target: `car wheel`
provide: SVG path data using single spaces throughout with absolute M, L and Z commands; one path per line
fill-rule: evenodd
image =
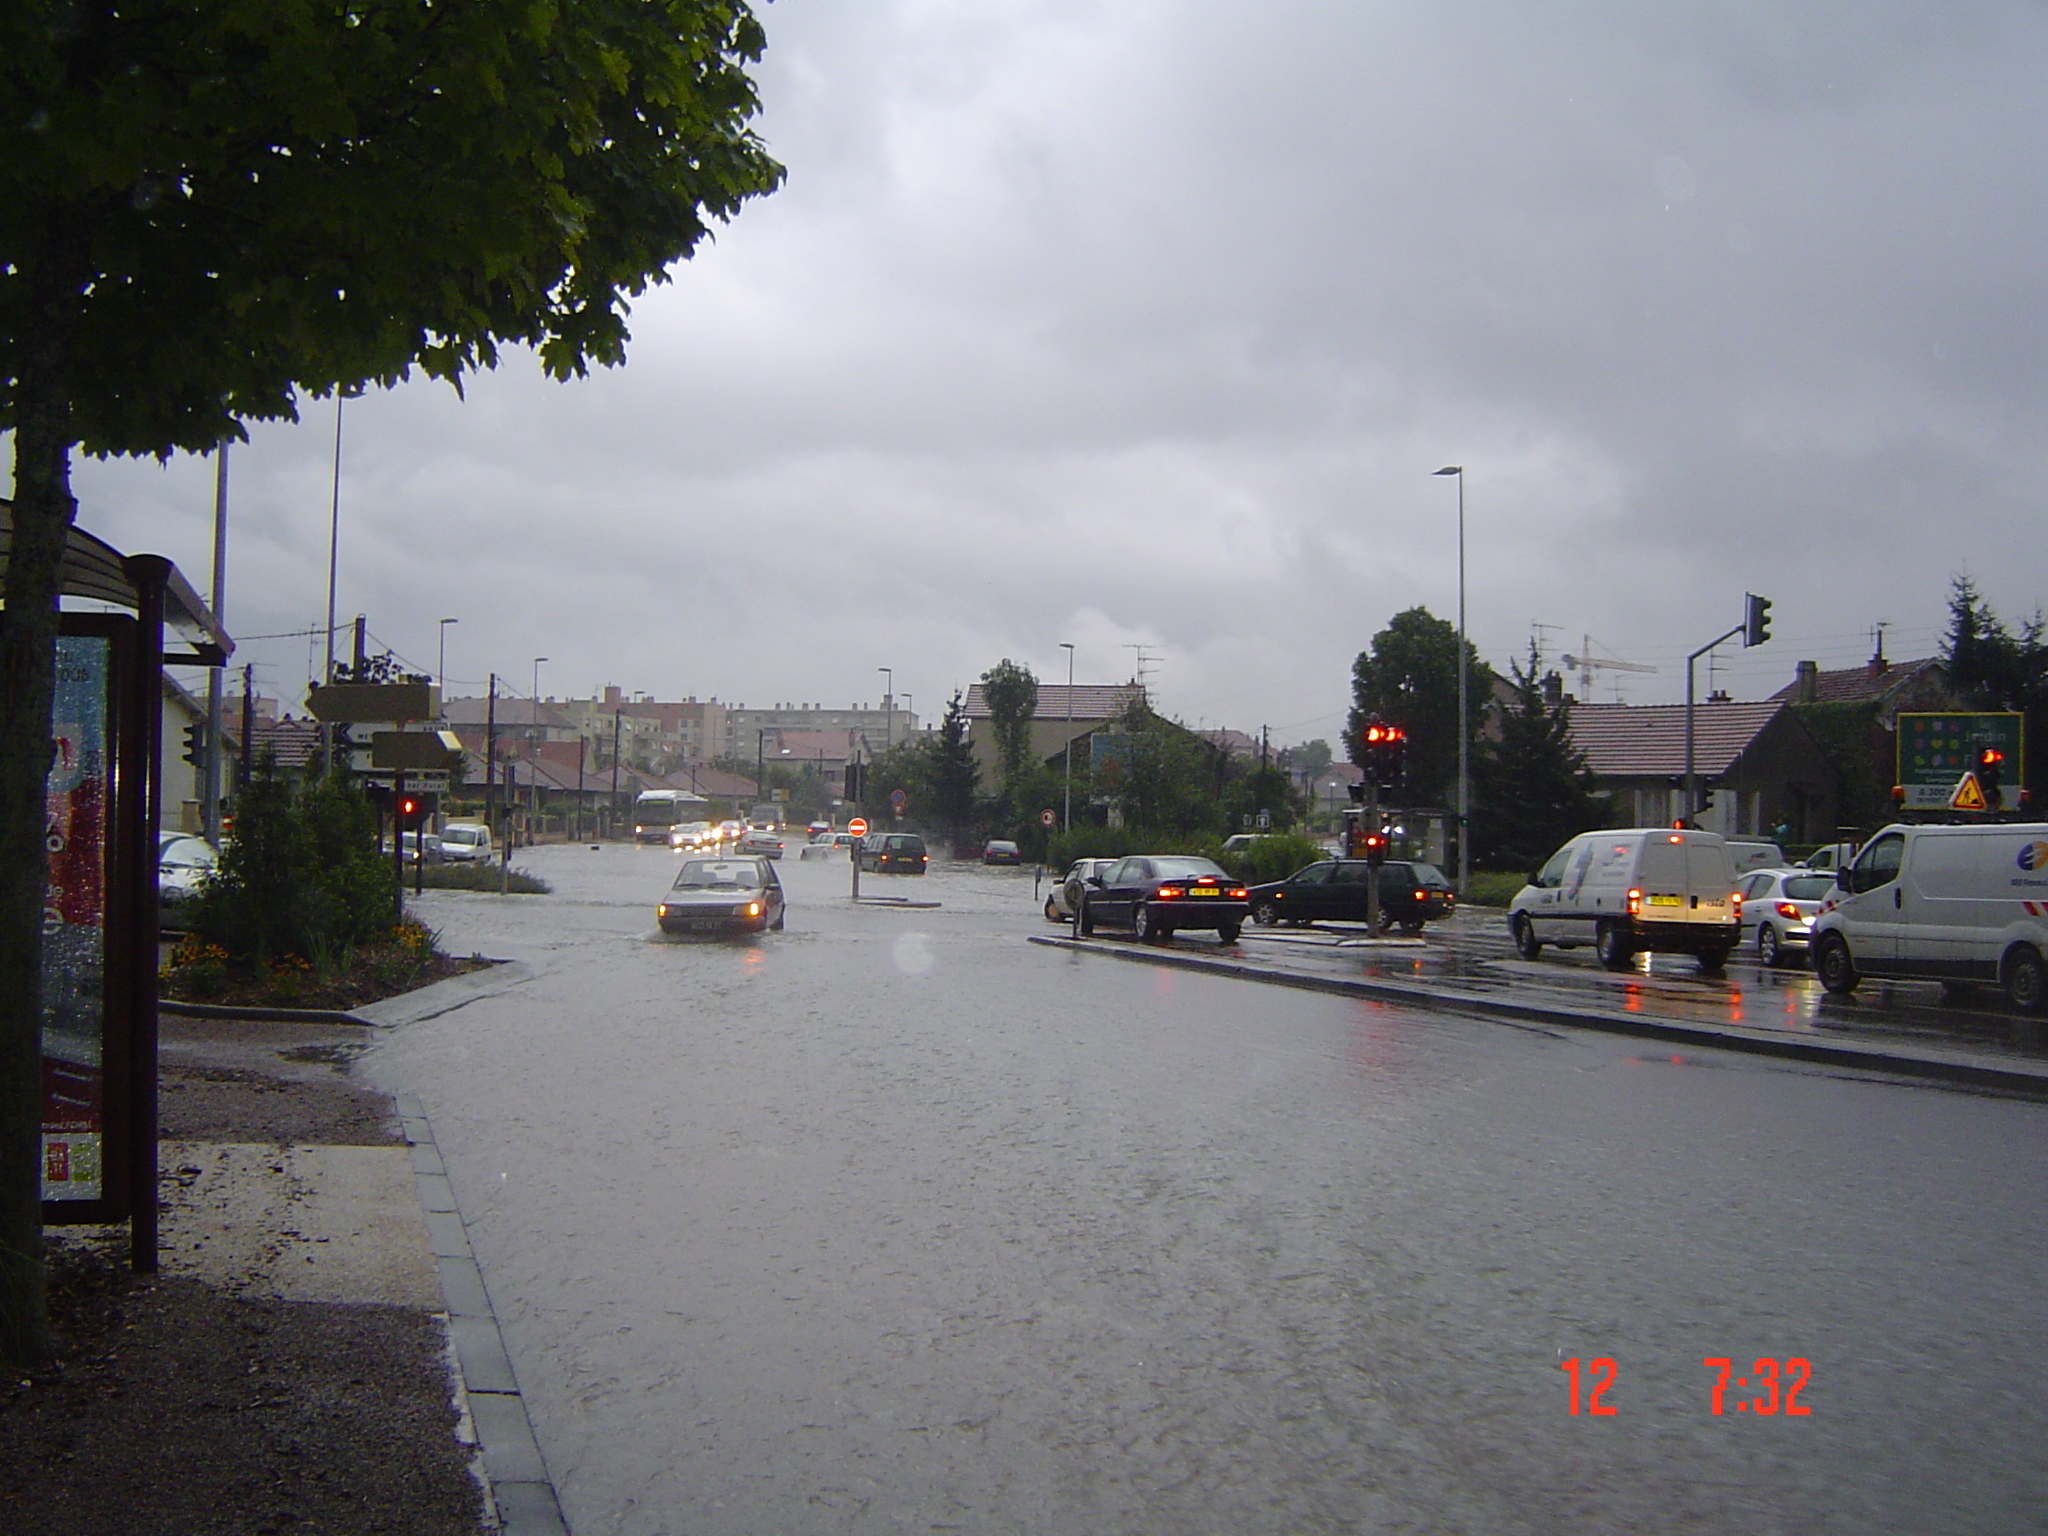
M 1718 972 L 1724 969 L 1730 952 L 1727 947 L 1717 946 L 1700 950 L 1697 956 L 1700 969 L 1711 972 Z
M 1539 958 L 1543 947 L 1542 942 L 1534 935 L 1532 922 L 1525 915 L 1517 914 L 1512 925 L 1513 940 L 1517 952 L 1523 959 L 1533 961 Z
M 1241 934 L 1242 928 L 1240 923 L 1225 923 L 1218 926 L 1218 932 L 1219 940 L 1225 945 L 1237 942 Z
M 1044 914 L 1047 920 L 1056 922 L 1063 921 L 1062 916 L 1058 910 L 1055 902 L 1052 898 L 1048 897 L 1044 905 Z
M 1140 903 L 1135 907 L 1132 923 L 1134 937 L 1142 943 L 1163 943 L 1167 935 L 1166 931 L 1154 916 L 1148 904 Z
M 1609 922 L 1600 925 L 1596 937 L 1596 953 L 1602 966 L 1613 971 L 1628 969 L 1634 955 L 1634 946 L 1628 933 L 1620 924 Z
M 1765 921 L 1759 927 L 1756 938 L 1756 947 L 1760 962 L 1767 967 L 1775 968 L 1782 963 L 1782 947 L 1779 935 L 1774 925 Z
M 2014 948 L 2006 959 L 2004 983 L 2008 998 L 2014 1008 L 2024 1013 L 2039 1013 L 2048 1002 L 2048 971 L 2039 952 L 2029 946 L 2022 945 Z
M 1276 903 L 1269 898 L 1263 898 L 1252 906 L 1249 914 L 1252 921 L 1262 927 L 1275 926 L 1279 921 L 1279 914 Z
M 1846 943 L 1839 935 L 1831 933 L 1822 936 L 1814 945 L 1813 963 L 1815 971 L 1825 989 L 1831 993 L 1845 995 L 1853 991 L 1860 980 Z
M 1089 909 L 1088 897 L 1083 893 L 1075 909 L 1074 928 L 1076 937 L 1091 937 L 1095 929 Z
M 1399 925 L 1403 934 L 1411 937 L 1421 935 L 1424 930 L 1424 921 L 1420 919 L 1403 920 Z
M 772 930 L 779 932 L 784 930 L 784 914 L 779 911 L 771 926 Z

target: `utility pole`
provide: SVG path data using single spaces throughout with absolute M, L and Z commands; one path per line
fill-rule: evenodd
M 487 704 L 485 784 L 485 825 L 495 829 L 496 780 L 495 719 L 496 680 L 494 672 L 489 675 Z
M 207 744 L 204 756 L 204 781 L 201 787 L 202 830 L 207 840 L 217 846 L 221 837 L 221 783 L 223 763 L 222 738 L 224 720 L 222 666 L 208 668 L 207 707 Z M 224 440 L 216 451 L 215 518 L 210 600 L 215 621 L 225 627 L 224 600 L 228 483 L 228 443 Z
M 614 709 L 614 732 L 612 748 L 612 758 L 610 817 L 614 822 L 619 814 L 618 799 L 619 762 L 622 709 Z

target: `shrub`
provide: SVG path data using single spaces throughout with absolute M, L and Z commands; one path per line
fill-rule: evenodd
M 427 889 L 450 889 L 498 893 L 501 888 L 513 894 L 548 894 L 552 889 L 547 882 L 518 869 L 503 872 L 495 862 L 474 862 L 424 866 L 417 874 L 420 884 Z M 415 871 L 408 865 L 407 881 L 415 879 Z
M 339 776 L 296 787 L 266 758 L 236 799 L 233 832 L 222 850 L 219 866 L 195 899 L 191 926 L 194 936 L 221 948 L 234 965 L 264 964 L 287 955 L 322 965 L 390 924 L 396 897 L 393 873 L 377 851 L 374 815 L 359 791 Z
M 1462 904 L 1506 908 L 1514 895 L 1527 883 L 1526 873 L 1472 871 L 1469 875 L 1466 889 L 1461 895 Z
M 1259 837 L 1240 850 L 1225 852 L 1218 847 L 1211 855 L 1237 879 L 1250 885 L 1280 880 L 1307 866 L 1331 856 L 1317 843 L 1303 835 L 1287 833 Z

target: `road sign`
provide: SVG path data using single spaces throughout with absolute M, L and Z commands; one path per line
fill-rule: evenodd
M 903 789 L 898 788 L 891 791 L 889 798 L 893 809 L 899 814 L 904 809 L 906 802 L 906 794 Z
M 1948 808 L 1962 811 L 1981 812 L 1990 809 L 1985 796 L 1974 772 L 1965 772 L 1948 800 Z
M 1043 827 L 1050 828 L 1056 825 L 1057 819 L 1056 813 L 1049 808 L 1041 811 L 1039 819 Z
M 1895 782 L 1903 792 L 1902 809 L 1941 810 L 1956 808 L 1951 798 L 1958 793 L 1960 776 L 1976 767 L 1978 750 L 1986 745 L 2003 752 L 2004 778 L 2009 785 L 2025 783 L 2023 716 L 2016 712 L 1900 712 L 1896 718 L 1897 765 Z
M 864 817 L 853 817 L 848 824 L 848 833 L 855 837 L 862 837 L 868 832 L 868 824 Z

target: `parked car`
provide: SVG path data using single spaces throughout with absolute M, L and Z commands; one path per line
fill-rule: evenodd
M 820 833 L 798 851 L 800 861 L 829 858 L 849 853 L 858 841 L 851 833 L 826 831 Z
M 785 850 L 784 836 L 780 831 L 766 828 L 755 828 L 748 830 L 739 840 L 736 851 L 743 855 L 753 855 L 780 860 Z
M 1707 970 L 1721 967 L 1740 937 L 1740 900 L 1724 839 L 1713 832 L 1659 827 L 1581 833 L 1558 850 L 1511 900 L 1508 924 L 1521 957 L 1536 960 L 1546 943 L 1567 949 L 1591 943 L 1606 969 L 1624 970 L 1638 951 L 1692 953 Z
M 1098 873 L 1114 864 L 1117 860 L 1105 858 L 1084 858 L 1076 861 L 1047 897 L 1044 908 L 1048 920 L 1059 922 L 1071 922 L 1078 907 L 1084 883 L 1089 875 Z
M 1303 924 L 1319 921 L 1368 922 L 1371 868 L 1363 859 L 1337 859 L 1312 864 L 1281 881 L 1254 886 L 1249 891 L 1250 917 L 1256 923 L 1268 926 L 1279 923 Z M 1408 934 L 1420 934 L 1426 923 L 1448 916 L 1455 908 L 1455 896 L 1446 877 L 1435 866 L 1417 861 L 1398 860 L 1385 862 L 1379 870 L 1380 919 L 1383 932 L 1398 925 Z
M 1089 936 L 1099 926 L 1128 927 L 1141 942 L 1166 943 L 1176 930 L 1213 929 L 1224 944 L 1237 941 L 1248 910 L 1248 892 L 1210 859 L 1183 855 L 1135 855 L 1117 861 L 1106 870 L 1086 878 L 1075 918 L 1076 935 Z
M 684 861 L 667 896 L 657 905 L 657 918 L 663 933 L 780 931 L 784 926 L 785 898 L 773 865 L 759 857 L 693 857 Z
M 922 875 L 926 873 L 929 860 L 928 852 L 922 838 L 916 834 L 894 833 L 869 833 L 859 846 L 860 868 L 865 872 Z
M 439 864 L 447 862 L 443 842 L 438 834 L 407 831 L 400 833 L 400 843 L 406 863 L 423 862 L 429 864 Z M 392 850 L 388 835 L 382 843 L 382 851 L 388 855 Z
M 1022 855 L 1018 844 L 1011 840 L 993 839 L 984 846 L 981 857 L 984 865 L 1018 865 L 1022 863 Z
M 1795 952 L 1804 953 L 1808 948 L 1813 920 L 1825 899 L 1835 890 L 1835 876 L 1796 868 L 1755 871 L 1740 877 L 1741 915 L 1743 932 L 1753 940 L 1760 963 L 1771 968 L 1780 965 Z
M 451 821 L 445 825 L 440 835 L 443 856 L 446 861 L 453 863 L 484 862 L 493 856 L 493 841 L 490 829 L 482 823 Z
M 1811 942 L 1814 970 L 1829 993 L 1847 994 L 1866 976 L 1939 980 L 1952 990 L 1980 982 L 2001 984 L 2012 1006 L 2026 1013 L 2048 1008 L 2048 823 L 1984 825 L 1892 825 L 1873 837 L 1844 871 L 1814 922 Z
M 182 930 L 186 926 L 191 904 L 198 894 L 205 877 L 218 867 L 218 853 L 204 838 L 189 834 L 167 833 L 159 837 L 158 881 L 159 922 L 162 927 Z

